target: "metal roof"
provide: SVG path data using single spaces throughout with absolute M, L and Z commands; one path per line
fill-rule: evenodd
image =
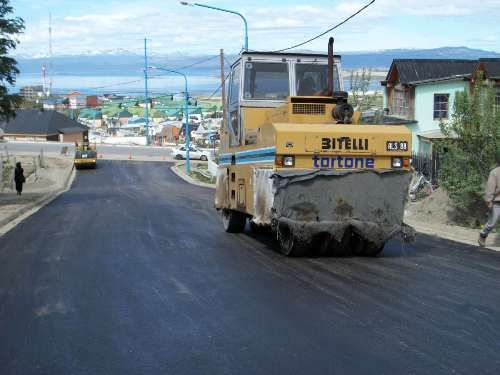
M 46 110 L 28 109 L 26 110 L 20 110 L 16 111 L 16 117 L 11 119 L 7 122 L 0 123 L 0 127 L 4 129 L 5 134 L 26 134 L 49 135 L 57 135 L 60 129 L 77 127 L 83 130 L 88 129 L 85 126 L 54 110 Z
M 480 58 L 479 61 L 480 65 L 485 68 L 484 69 L 487 77 L 492 78 L 500 78 L 500 58 Z
M 310 57 L 327 58 L 328 56 L 327 54 L 315 53 L 309 53 L 299 52 L 295 53 L 291 52 L 284 52 L 262 51 L 246 51 L 241 53 L 241 56 L 246 55 L 265 55 L 284 56 L 291 57 L 295 56 L 302 57 Z M 334 55 L 334 58 L 340 59 L 342 55 Z
M 471 76 L 478 64 L 478 60 L 437 59 L 394 59 L 387 75 L 386 79 L 383 83 L 394 81 L 396 80 L 398 83 L 410 85 L 447 79 L 464 79 Z

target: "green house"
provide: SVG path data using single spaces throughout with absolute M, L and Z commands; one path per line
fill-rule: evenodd
M 432 153 L 432 144 L 435 139 L 443 138 L 439 127 L 440 122 L 451 120 L 455 96 L 458 91 L 471 90 L 471 85 L 480 72 L 497 86 L 497 97 L 500 104 L 500 59 L 459 60 L 449 59 L 394 59 L 386 78 L 381 84 L 385 87 L 384 98 L 384 107 L 389 110 L 389 114 L 411 122 L 406 125 L 412 132 L 412 146 L 414 152 L 428 154 Z

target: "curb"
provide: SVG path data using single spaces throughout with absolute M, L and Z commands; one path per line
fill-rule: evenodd
M 36 201 L 29 204 L 19 210 L 11 215 L 1 220 L 0 221 L 0 237 L 5 234 L 16 226 L 21 222 L 36 212 L 40 209 L 54 200 L 58 197 L 63 193 L 69 190 L 73 182 L 76 175 L 75 169 L 73 164 L 70 172 L 67 177 L 63 188 L 47 194 Z
M 170 167 L 171 171 L 186 182 L 196 186 L 214 189 L 216 188 L 215 185 L 209 184 L 202 182 L 200 182 L 183 173 L 178 171 L 176 167 L 184 165 L 184 163 L 180 163 Z
M 432 236 L 439 238 L 477 247 L 479 249 L 486 249 L 494 251 L 500 251 L 500 247 L 494 246 L 488 246 L 488 245 L 483 248 L 478 247 L 477 238 L 473 239 L 469 238 L 462 238 L 459 236 L 447 233 L 445 228 L 441 228 L 442 230 L 435 228 L 430 228 L 425 225 L 411 220 L 405 220 L 406 223 L 410 225 L 419 233 Z M 477 234 L 478 236 L 479 231 L 478 229 Z

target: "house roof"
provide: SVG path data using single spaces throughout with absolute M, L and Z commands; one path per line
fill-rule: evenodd
M 451 79 L 463 79 L 470 76 L 474 71 L 478 64 L 478 60 L 437 59 L 394 59 L 387 75 L 386 80 L 381 83 L 396 82 L 403 84 L 412 85 L 421 83 Z
M 500 79 L 500 58 L 480 58 L 479 61 L 480 66 L 484 68 L 487 77 L 492 78 L 496 78 Z
M 120 118 L 129 118 L 133 117 L 133 114 L 127 110 L 124 110 L 120 112 L 116 115 Z
M 88 119 L 102 119 L 102 114 L 100 110 L 98 110 L 87 108 L 85 108 L 80 111 L 79 118 Z
M 141 125 L 139 124 L 144 124 L 146 123 L 146 119 L 143 117 L 131 117 L 128 122 L 128 124 L 136 124 Z
M 58 132 L 64 134 L 68 134 L 81 133 L 87 129 L 81 127 L 73 126 L 71 127 L 62 128 L 58 129 Z
M 76 127 L 85 130 L 88 128 L 83 125 L 54 110 L 46 110 L 42 111 L 35 109 L 28 109 L 26 110 L 18 110 L 16 113 L 16 117 L 11 119 L 7 122 L 0 123 L 0 127 L 4 129 L 5 134 L 26 134 L 49 135 L 57 135 L 60 129 Z
M 445 136 L 441 131 L 440 129 L 438 129 L 434 130 L 420 131 L 416 133 L 418 137 L 426 139 L 444 139 L 448 138 L 455 139 L 459 137 L 454 133 L 452 133 L 450 137 Z

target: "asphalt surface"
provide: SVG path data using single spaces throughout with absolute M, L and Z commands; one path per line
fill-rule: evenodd
M 165 163 L 100 162 L 97 170 L 79 171 L 72 189 L 0 238 L 0 374 L 441 374 L 498 374 L 500 367 L 500 253 L 422 236 L 414 244 L 404 246 L 398 241 L 391 242 L 379 258 L 322 258 L 288 259 L 277 253 L 274 241 L 266 235 L 226 234 L 213 207 L 213 190 L 189 185 L 172 174 Z

